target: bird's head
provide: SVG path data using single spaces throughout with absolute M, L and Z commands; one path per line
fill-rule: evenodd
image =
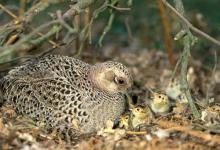
M 140 105 L 136 106 L 135 107 L 130 109 L 133 115 L 139 118 L 145 117 L 147 114 L 146 110 L 144 106 L 138 106 Z
M 130 88 L 133 82 L 133 80 L 130 72 L 129 69 L 122 64 L 117 62 L 107 61 L 109 62 L 106 62 L 93 65 L 90 72 L 91 79 L 95 86 L 101 90 L 108 93 L 117 93 L 121 92 L 124 93 L 126 92 L 128 88 Z
M 163 105 L 161 106 L 166 105 L 170 102 L 169 101 L 168 96 L 162 93 L 160 93 L 154 92 L 152 98 L 154 104 L 159 105 Z
M 119 124 L 122 128 L 123 126 L 128 127 L 129 125 L 129 114 L 125 114 L 121 116 L 120 117 L 120 124 Z

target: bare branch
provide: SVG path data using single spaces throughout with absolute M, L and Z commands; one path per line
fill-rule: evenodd
M 119 7 L 109 4 L 107 4 L 107 6 L 114 9 L 118 11 L 130 11 L 132 9 L 130 8 L 125 8 Z
M 57 20 L 54 21 L 52 21 L 48 23 L 44 24 L 40 26 L 28 35 L 21 39 L 17 42 L 14 44 L 10 46 L 2 47 L 0 47 L 0 51 L 1 53 L 0 58 L 6 55 L 11 53 L 13 51 L 18 50 L 21 45 L 22 47 L 22 44 L 28 41 L 33 37 L 31 36 L 37 35 L 35 34 L 49 26 L 59 23 L 59 21 Z
M 0 3 L 0 8 L 4 11 L 9 15 L 15 19 L 18 17 L 15 15 L 9 10 L 1 4 Z
M 52 25 L 59 24 L 63 25 L 65 27 L 70 31 L 71 29 L 71 33 L 73 33 L 77 32 L 64 22 L 75 15 L 79 14 L 81 12 L 87 7 L 95 1 L 96 0 L 80 0 L 82 1 L 78 1 L 66 12 L 74 12 L 74 14 L 70 13 L 65 13 L 62 17 L 60 12 L 59 14 L 58 12 L 58 19 L 51 21 L 48 23 L 42 25 L 29 34 L 25 36 L 16 42 L 15 44 L 8 46 L 1 47 L 0 50 L 1 53 L 0 58 L 13 52 L 13 51 L 17 51 L 22 50 L 27 51 L 34 48 L 37 44 L 38 45 L 46 39 L 51 36 L 55 34 L 61 30 L 62 28 L 62 26 L 58 26 L 55 28 L 50 29 L 48 33 L 47 33 L 43 36 L 35 40 L 31 39 L 34 35 L 38 34 L 39 32 L 40 31 Z M 26 12 L 22 20 L 24 20 L 26 22 L 27 22 L 31 21 L 34 16 L 34 14 L 38 13 L 48 7 L 49 3 L 54 3 L 54 1 L 53 0 L 49 0 L 44 2 L 43 1 L 38 3 L 38 4 L 33 6 L 30 10 Z M 14 27 L 14 25 L 13 21 L 3 27 L 5 27 L 8 29 L 9 26 Z M 16 26 L 19 28 L 23 26 L 24 25 L 19 25 L 21 26 Z M 14 16 L 16 20 L 18 19 L 17 16 Z M 17 24 L 21 24 L 19 20 Z M 17 28 L 13 28 L 11 29 L 15 29 Z M 80 9 L 75 9 L 78 8 Z
M 183 22 L 181 22 L 181 28 L 182 26 L 181 32 L 185 33 L 187 33 L 182 37 L 181 37 L 183 41 L 183 51 L 181 55 L 180 59 L 176 65 L 175 69 L 175 71 L 180 62 L 181 64 L 181 87 L 183 91 L 186 96 L 189 103 L 189 105 L 193 114 L 193 115 L 195 118 L 199 118 L 200 116 L 200 114 L 195 104 L 190 92 L 189 86 L 187 80 L 188 64 L 190 56 L 191 47 L 195 44 L 196 40 L 196 36 L 195 38 L 190 31 L 189 27 Z M 175 6 L 178 11 L 178 12 L 182 17 L 184 14 L 184 9 L 183 4 L 181 0 L 174 0 Z M 184 32 L 182 31 L 184 30 Z
M 207 40 L 220 47 L 220 41 L 217 40 L 206 33 L 200 30 L 194 26 L 181 14 L 171 5 L 165 0 L 162 0 L 163 3 L 173 12 L 189 27 L 192 31 L 201 36 L 207 39 Z

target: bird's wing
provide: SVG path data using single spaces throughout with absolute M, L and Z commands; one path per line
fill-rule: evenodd
M 13 104 L 16 109 L 22 109 L 26 110 L 19 113 L 24 114 L 29 114 L 35 118 L 37 116 L 33 116 L 32 113 L 46 113 L 51 113 L 49 116 L 61 122 L 69 122 L 67 123 L 75 122 L 74 125 L 79 120 L 78 117 L 80 115 L 88 115 L 82 110 L 80 110 L 82 106 L 80 99 L 80 91 L 72 86 L 65 78 L 61 77 L 53 77 L 55 76 L 43 78 L 42 77 L 34 78 L 31 76 L 27 77 L 27 76 L 23 78 L 5 78 L 3 85 L 4 91 L 6 91 L 5 97 L 9 103 Z M 47 110 L 47 112 L 42 111 L 38 109 Z
M 57 109 L 65 114 L 71 115 L 73 119 L 74 118 L 77 118 L 80 122 L 81 123 L 88 121 L 87 119 L 89 114 L 87 114 L 85 104 L 90 99 L 89 95 L 86 95 L 84 91 L 76 85 L 72 85 L 69 81 L 62 77 L 57 77 L 53 78 L 48 78 L 38 79 L 32 82 L 33 87 L 39 100 L 43 102 L 47 105 L 56 109 Z

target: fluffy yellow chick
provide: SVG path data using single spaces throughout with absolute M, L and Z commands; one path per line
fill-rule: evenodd
M 138 105 L 139 106 L 136 106 L 130 109 L 132 114 L 131 121 L 132 128 L 134 129 L 141 125 L 141 124 L 145 124 L 151 122 L 149 121 L 153 118 L 153 114 L 149 111 L 151 110 L 146 106 L 142 106 Z
M 121 114 L 119 121 L 119 127 L 122 128 L 126 129 L 127 131 L 130 127 L 130 113 L 126 113 L 122 115 Z
M 170 102 L 168 96 L 162 93 L 153 92 L 152 95 L 153 93 L 152 100 L 150 102 L 150 106 L 152 110 L 155 114 L 163 114 L 169 112 L 170 108 Z

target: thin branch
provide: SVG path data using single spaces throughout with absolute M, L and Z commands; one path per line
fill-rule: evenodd
M 10 36 L 8 40 L 6 41 L 4 45 L 7 46 L 8 46 L 15 42 L 15 40 L 17 40 L 19 36 L 18 32 L 17 34 Z
M 62 29 L 61 25 L 55 25 L 49 30 L 50 31 L 45 34 L 45 35 L 38 38 L 34 40 L 31 40 L 30 43 L 34 45 L 33 46 L 39 45 L 41 43 L 45 40 L 52 36 L 53 35 L 57 33 Z
M 146 135 L 147 133 L 147 131 L 137 131 L 139 132 L 133 131 L 126 131 L 126 134 L 131 135 Z
M 199 35 L 203 37 L 214 44 L 220 47 L 220 41 L 217 40 L 206 33 L 200 30 L 193 25 L 182 15 L 171 5 L 165 0 L 162 0 L 163 3 L 173 12 L 189 27 L 192 31 Z
M 124 21 L 125 25 L 128 35 L 128 42 L 131 42 L 133 39 L 133 37 L 131 29 L 129 22 L 129 18 L 128 17 L 124 19 L 126 20 Z
M 21 18 L 25 23 L 26 24 L 32 21 L 34 17 L 38 15 L 39 13 L 43 11 L 47 8 L 52 4 L 59 3 L 59 1 L 51 0 L 48 0 L 44 1 L 40 1 L 36 4 L 31 7 L 26 13 L 25 11 L 24 17 Z
M 211 135 L 211 134 L 200 131 L 193 130 L 185 126 L 179 125 L 173 122 L 167 121 L 163 121 L 161 120 L 155 123 L 161 127 L 166 128 L 167 131 L 179 131 L 187 134 L 198 138 L 203 140 L 205 142 L 209 142 L 213 143 L 218 144 L 220 143 L 220 136 L 215 135 Z
M 183 31 L 187 34 L 182 37 L 183 41 L 183 51 L 181 55 L 181 87 L 183 91 L 186 96 L 189 103 L 189 105 L 193 114 L 193 115 L 195 118 L 199 118 L 200 116 L 200 114 L 196 106 L 195 105 L 194 101 L 191 95 L 189 87 L 187 80 L 188 64 L 190 56 L 191 47 L 195 44 L 196 40 L 196 36 L 195 38 L 190 31 L 189 27 L 183 22 L 181 22 L 182 29 L 181 32 Z M 184 9 L 183 4 L 181 0 L 174 0 L 175 6 L 176 8 L 183 17 L 184 14 Z M 178 64 L 176 65 L 179 65 L 179 61 Z
M 84 27 L 80 33 L 79 37 L 81 37 L 82 41 L 83 42 L 83 41 L 87 41 L 86 40 L 91 34 L 91 27 L 93 23 L 94 20 L 98 17 L 100 13 L 106 10 L 107 8 L 108 1 L 105 1 L 102 5 L 93 12 L 92 17 L 89 24 L 88 24 Z M 75 57 L 79 57 L 83 48 L 83 44 L 84 43 L 81 43 L 79 47 L 76 51 L 74 55 Z
M 57 14 L 57 18 L 60 22 L 61 25 L 67 29 L 70 34 L 76 33 L 78 30 L 77 28 L 77 30 L 73 28 L 68 24 L 64 21 L 63 17 L 60 10 L 59 10 L 55 13 Z
M 76 15 L 82 12 L 83 11 L 92 4 L 96 2 L 98 0 L 78 0 L 77 3 L 71 6 L 71 9 L 70 9 L 66 12 L 65 13 L 63 16 L 64 19 L 71 19 L 71 17 Z
M 99 39 L 98 43 L 99 47 L 102 47 L 102 42 L 106 34 L 108 33 L 112 26 L 112 24 L 114 20 L 115 16 L 115 12 L 111 12 L 110 16 L 108 20 L 107 26 L 105 27 L 103 32 L 102 33 L 101 37 Z
M 105 36 L 110 30 L 112 26 L 115 16 L 115 14 L 114 10 L 110 10 L 110 14 L 107 25 L 106 26 L 104 29 L 104 31 L 102 33 L 101 37 L 99 39 L 98 44 L 100 48 L 102 46 L 102 42 Z M 115 1 L 111 1 L 110 5 L 109 3 L 106 3 L 106 5 L 107 7 L 112 6 L 116 7 L 114 8 L 118 7 L 116 6 L 119 0 L 113 0 Z
M 61 46 L 52 40 L 48 40 L 49 43 L 55 48 Z M 36 33 L 42 37 L 46 35 L 41 32 Z
M 23 29 L 24 25 L 25 25 L 32 21 L 32 19 L 42 11 L 46 9 L 49 5 L 51 3 L 56 3 L 54 2 L 58 3 L 58 0 L 57 2 L 53 0 L 48 0 L 46 1 L 41 1 L 34 5 L 26 12 L 24 14 L 21 18 L 19 18 L 16 16 L 14 16 L 15 20 L 10 21 L 10 22 L 2 26 L 0 26 L 0 30 L 1 32 L 5 30 L 14 29 Z
M 130 8 L 125 8 L 119 7 L 109 4 L 107 4 L 107 6 L 114 9 L 118 11 L 130 11 L 132 9 Z
M 0 50 L 1 53 L 0 58 L 11 53 L 11 52 L 19 50 L 19 48 L 25 50 L 29 50 L 38 44 L 39 44 L 45 39 L 57 33 L 61 28 L 52 29 L 45 35 L 44 36 L 34 40 L 31 39 L 35 34 L 51 25 L 58 24 L 58 23 L 64 25 L 67 27 L 64 21 L 66 21 L 67 20 L 75 15 L 79 14 L 81 12 L 87 7 L 95 1 L 96 0 L 81 0 L 74 4 L 62 17 L 62 20 L 61 18 L 51 21 L 48 23 L 42 25 L 36 29 L 31 33 L 27 35 L 22 38 L 17 42 L 13 45 L 1 47 Z M 34 15 L 33 14 L 35 11 L 35 14 L 38 13 L 46 8 L 49 4 L 53 2 L 53 0 L 49 0 L 44 3 L 39 2 L 38 4 L 34 6 L 28 11 L 30 14 L 25 13 L 25 21 L 31 21 Z M 39 5 L 43 7 L 36 8 L 36 6 L 40 6 Z M 66 13 L 69 12 L 74 12 L 73 14 L 71 13 Z M 11 25 L 10 23 L 7 25 Z
M 54 21 L 52 21 L 48 23 L 44 24 L 40 26 L 28 35 L 21 39 L 13 45 L 12 45 L 5 47 L 0 47 L 0 50 L 1 54 L 0 58 L 6 55 L 11 53 L 12 51 L 17 50 L 19 46 L 22 46 L 20 45 L 30 40 L 31 36 L 32 38 L 37 33 L 42 30 L 49 26 L 59 23 L 59 21 L 57 20 Z
M 15 15 L 8 9 L 1 4 L 0 3 L 0 8 L 13 18 L 16 19 L 18 17 Z
M 4 9 L 2 10 L 4 11 L 14 18 L 14 19 L 19 20 L 19 17 L 18 17 L 12 12 L 2 5 L 0 3 L 0 8 Z M 54 46 L 52 47 L 58 47 L 60 46 L 53 41 L 51 40 L 47 41 Z M 11 43 L 11 39 L 13 39 L 14 37 L 11 38 L 11 36 L 5 45 L 6 45 L 6 46 L 12 43 L 13 41 Z M 23 7 L 25 7 L 23 5 L 25 4 L 25 0 L 20 0 L 20 2 L 22 6 L 21 8 L 24 9 Z M 42 37 L 44 36 L 44 34 L 40 32 L 36 33 Z M 16 34 L 17 36 L 18 38 L 18 34 Z M 19 11 L 20 13 L 20 8 Z M 31 29 L 33 29 L 32 27 Z

